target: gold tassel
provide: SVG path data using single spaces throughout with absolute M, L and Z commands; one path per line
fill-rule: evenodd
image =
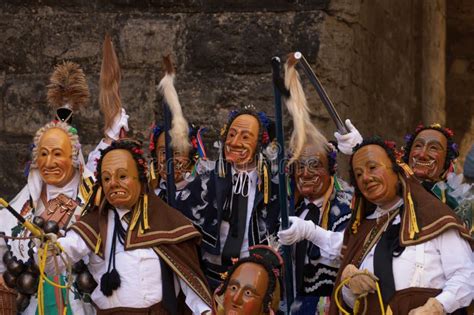
M 149 223 L 148 220 L 148 195 L 146 194 L 144 194 L 143 199 L 143 213 L 144 229 L 146 230 L 150 229 Z
M 446 194 L 444 189 L 442 189 L 441 192 L 441 200 L 445 205 L 446 203 Z
M 323 209 L 323 213 L 322 218 L 321 227 L 326 230 L 328 229 L 328 225 L 330 208 L 330 199 L 332 194 L 334 190 L 334 177 L 333 175 L 330 179 L 330 186 L 328 186 L 332 189 L 328 189 L 324 195 Z
M 95 247 L 94 253 L 97 254 L 99 253 L 100 247 L 102 240 L 100 234 L 99 237 Z
M 356 234 L 358 231 L 358 226 L 360 225 L 361 217 L 361 211 L 362 213 L 361 206 L 361 201 L 357 199 L 359 198 L 354 198 L 353 201 L 356 208 L 355 220 L 351 227 L 352 229 L 353 234 Z
M 264 183 L 264 204 L 268 204 L 269 200 L 269 185 L 268 170 L 266 166 L 263 167 Z
M 410 235 L 410 239 L 414 239 L 416 233 L 419 233 L 419 228 L 417 223 L 415 210 L 414 208 L 414 204 L 410 192 L 407 193 L 408 204 L 409 202 L 410 227 L 409 231 Z
M 141 198 L 138 203 L 136 205 L 134 209 L 132 220 L 130 224 L 130 230 L 133 230 L 135 227 L 140 217 L 140 212 Z
M 100 205 L 102 196 L 102 188 L 100 185 L 96 193 L 94 201 L 94 205 L 98 207 Z

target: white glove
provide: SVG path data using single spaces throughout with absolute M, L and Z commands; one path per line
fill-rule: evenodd
M 124 128 L 125 132 L 129 130 L 128 123 L 129 115 L 127 115 L 125 109 L 122 108 L 120 114 L 115 117 L 112 126 L 105 131 L 105 135 L 110 138 L 114 140 L 118 140 L 119 138 L 121 128 Z
M 313 239 L 313 236 L 316 232 L 317 226 L 311 221 L 307 221 L 295 216 L 289 216 L 290 227 L 288 229 L 279 231 L 278 233 L 279 241 L 282 245 L 291 245 L 303 240 L 309 240 Z
M 337 140 L 337 145 L 339 150 L 344 154 L 348 155 L 352 155 L 353 149 L 356 145 L 361 143 L 363 140 L 362 136 L 349 119 L 346 119 L 345 124 L 349 132 L 346 134 L 342 135 L 338 132 L 335 132 L 334 135 Z

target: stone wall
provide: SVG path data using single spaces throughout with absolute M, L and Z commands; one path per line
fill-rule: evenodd
M 447 99 L 446 103 L 447 125 L 451 127 L 456 133 L 455 138 L 460 145 L 461 156 L 460 161 L 461 166 L 465 156 L 471 145 L 474 144 L 474 33 L 474 2 L 467 0 L 449 0 L 447 3 L 447 60 L 446 89 Z
M 46 103 L 45 86 L 54 65 L 63 60 L 71 60 L 81 64 L 87 76 L 92 96 L 91 104 L 74 117 L 86 154 L 101 138 L 102 121 L 97 102 L 102 40 L 106 31 L 112 35 L 123 72 L 121 90 L 124 105 L 131 117 L 132 134 L 144 140 L 155 113 L 161 116 L 161 105 L 155 87 L 162 76 L 161 57 L 171 53 L 177 65 L 176 85 L 186 116 L 196 123 L 210 128 L 205 140 L 209 143 L 216 138 L 230 108 L 251 103 L 258 108 L 273 114 L 273 100 L 269 60 L 274 55 L 283 56 L 291 51 L 301 50 L 314 67 L 343 118 L 351 118 L 364 135 L 379 134 L 398 141 L 421 120 L 419 69 L 419 1 L 377 1 L 325 0 L 300 1 L 286 0 L 232 1 L 228 0 L 180 1 L 158 0 L 96 0 L 92 1 L 70 0 L 16 1 L 1 1 L 0 11 L 0 196 L 12 197 L 26 182 L 21 172 L 28 157 L 28 148 L 35 131 L 53 116 Z M 334 127 L 312 87 L 303 78 L 315 122 L 324 132 L 331 139 Z M 292 126 L 286 118 L 286 131 Z M 345 170 L 345 160 L 341 160 L 341 169 Z

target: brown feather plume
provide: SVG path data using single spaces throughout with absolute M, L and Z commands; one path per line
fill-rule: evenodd
M 122 107 L 120 96 L 119 87 L 121 79 L 120 66 L 113 45 L 110 35 L 106 34 L 103 45 L 103 56 L 101 68 L 100 79 L 99 105 L 105 119 L 105 125 L 104 129 L 106 130 L 112 126 L 115 117 L 119 114 Z
M 47 87 L 47 99 L 49 104 L 54 108 L 58 108 L 68 104 L 73 111 L 87 105 L 90 99 L 90 95 L 85 75 L 79 65 L 72 62 L 66 61 L 56 66 L 53 73 L 50 78 L 50 83 Z

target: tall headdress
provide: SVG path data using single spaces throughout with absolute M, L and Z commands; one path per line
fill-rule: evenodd
M 120 66 L 113 45 L 110 35 L 106 34 L 103 45 L 103 56 L 100 77 L 100 84 L 99 101 L 100 109 L 104 115 L 105 121 L 104 131 L 108 129 L 112 126 L 115 117 L 120 114 L 120 111 L 122 107 L 122 103 L 120 97 L 119 87 L 121 80 L 121 75 Z
M 56 110 L 56 119 L 70 124 L 72 120 L 72 113 L 77 110 L 87 105 L 90 99 L 90 95 L 86 79 L 84 73 L 78 64 L 68 61 L 66 61 L 56 66 L 50 78 L 50 82 L 47 87 L 47 97 L 48 103 L 52 108 Z
M 298 73 L 295 68 L 297 62 L 292 53 L 288 58 L 285 64 L 285 86 L 290 92 L 290 96 L 286 99 L 285 103 L 289 112 L 293 119 L 293 131 L 290 140 L 290 147 L 292 151 L 292 158 L 290 163 L 299 158 L 306 143 L 320 144 L 324 149 L 327 145 L 328 141 L 315 126 L 312 122 L 310 117 L 310 113 L 305 94 L 302 87 Z
M 163 58 L 166 74 L 159 83 L 158 88 L 168 105 L 172 116 L 172 126 L 170 130 L 171 144 L 173 150 L 185 153 L 188 153 L 191 147 L 188 135 L 189 131 L 188 127 L 188 123 L 184 117 L 177 92 L 174 86 L 175 70 L 172 64 L 170 56 L 168 55 Z

